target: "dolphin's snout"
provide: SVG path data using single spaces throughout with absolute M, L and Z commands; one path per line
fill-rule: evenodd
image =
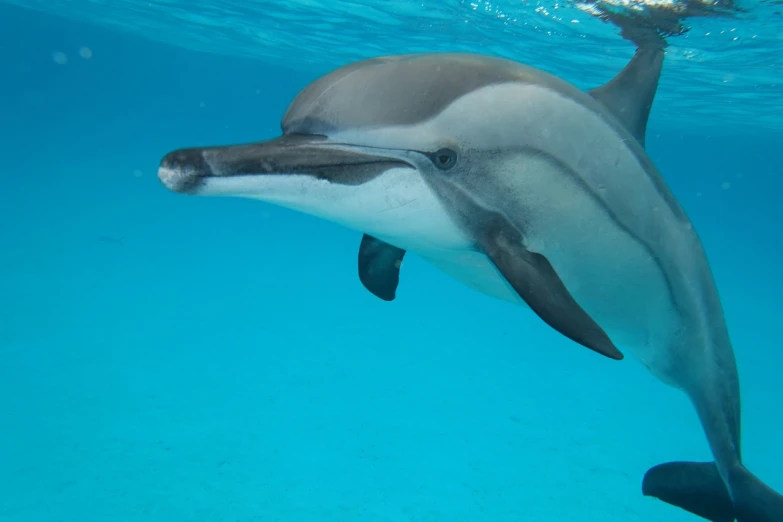
M 166 154 L 161 161 L 158 172 L 158 178 L 165 187 L 172 191 L 180 193 L 191 193 L 200 185 L 205 178 L 213 175 L 211 167 L 206 161 L 202 149 L 179 149 Z

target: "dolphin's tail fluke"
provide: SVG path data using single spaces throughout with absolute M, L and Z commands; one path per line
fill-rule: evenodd
M 711 462 L 700 463 L 694 462 L 670 462 L 653 467 L 647 471 L 643 480 L 642 489 L 644 496 L 651 496 L 695 514 L 713 522 L 734 522 L 735 518 L 732 500 L 715 464 Z
M 697 463 L 693 462 L 671 462 L 652 467 L 645 475 L 642 488 L 644 495 L 654 497 L 714 522 L 783 522 L 783 496 L 775 492 L 744 468 L 738 468 L 730 478 L 732 494 L 730 494 L 714 462 Z

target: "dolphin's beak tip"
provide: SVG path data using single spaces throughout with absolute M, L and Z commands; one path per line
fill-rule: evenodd
M 203 182 L 204 178 L 211 175 L 211 169 L 205 160 L 202 151 L 198 149 L 180 149 L 168 153 L 162 158 L 158 171 L 158 179 L 167 189 L 178 193 L 193 194 L 198 186 Z

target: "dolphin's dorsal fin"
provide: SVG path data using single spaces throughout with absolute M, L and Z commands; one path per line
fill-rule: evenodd
M 645 146 L 646 127 L 662 69 L 664 53 L 663 46 L 651 44 L 638 48 L 633 58 L 617 76 L 604 85 L 588 91 L 591 96 L 603 104 L 624 126 L 635 138 L 641 146 Z

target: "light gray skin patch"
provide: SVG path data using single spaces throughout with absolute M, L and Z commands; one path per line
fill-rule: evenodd
M 302 211 L 366 233 L 359 259 L 360 278 L 373 293 L 388 300 L 394 299 L 403 254 L 410 250 L 477 291 L 519 304 L 526 304 L 557 331 L 606 356 L 622 358 L 614 343 L 631 353 L 662 381 L 686 392 L 697 410 L 717 464 L 718 474 L 701 470 L 701 481 L 713 495 L 722 495 L 736 509 L 754 498 L 740 522 L 777 522 L 780 496 L 768 490 L 741 465 L 739 387 L 733 353 L 720 302 L 709 265 L 695 230 L 643 149 L 645 130 L 664 56 L 661 47 L 639 49 L 630 64 L 611 82 L 588 93 L 544 72 L 511 61 L 469 54 L 432 54 L 386 57 L 352 64 L 321 78 L 298 94 L 283 118 L 283 136 L 266 142 L 175 151 L 163 158 L 158 176 L 169 189 L 190 194 L 251 197 Z M 711 501 L 698 501 L 685 484 L 674 494 L 661 488 L 679 468 L 652 473 L 644 491 L 703 516 Z M 714 486 L 714 476 L 721 476 L 724 490 Z

